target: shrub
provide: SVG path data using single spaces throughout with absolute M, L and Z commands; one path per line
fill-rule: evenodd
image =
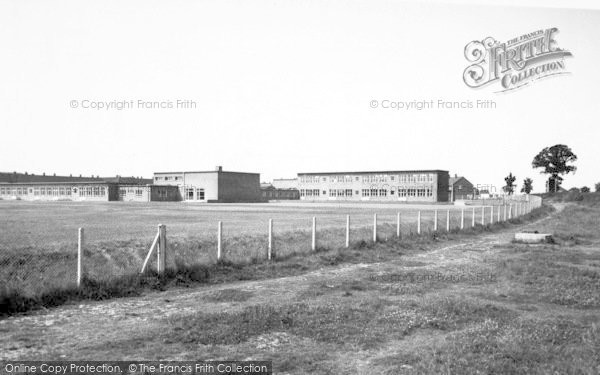
M 578 201 L 582 201 L 584 198 L 583 194 L 578 190 L 580 189 L 573 188 L 564 196 L 563 201 L 568 202 Z
M 581 188 L 581 192 L 584 193 L 588 193 L 590 192 L 590 188 L 586 186 L 584 186 Z

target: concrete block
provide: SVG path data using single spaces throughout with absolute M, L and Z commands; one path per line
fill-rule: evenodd
M 523 232 L 521 233 L 515 233 L 515 241 L 525 243 L 553 243 L 554 241 L 552 235 L 547 233 L 527 232 Z

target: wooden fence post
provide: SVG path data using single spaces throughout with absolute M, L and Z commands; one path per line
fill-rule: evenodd
M 377 242 L 377 215 L 375 212 L 374 216 L 373 227 L 373 242 Z
M 218 221 L 217 236 L 217 261 L 220 261 L 222 258 L 222 222 L 220 221 Z
M 463 207 L 461 210 L 461 217 L 460 228 L 461 230 L 464 229 L 464 220 L 465 216 L 464 218 L 465 211 Z
M 438 227 L 438 212 L 437 208 L 434 212 L 434 231 L 437 231 Z
M 450 230 L 450 211 L 448 208 L 446 218 L 446 231 L 449 232 Z
M 417 222 L 417 234 L 420 234 L 421 232 L 421 211 L 418 211 Z
M 494 216 L 494 207 L 492 204 L 491 208 L 490 219 L 490 224 L 493 224 Z
M 498 206 L 497 211 L 497 222 L 500 222 L 500 213 L 501 209 L 500 211 L 500 206 Z
M 481 209 L 481 214 L 482 216 L 481 221 L 481 225 L 484 226 L 485 224 L 485 206 L 482 206 Z
M 506 221 L 507 219 L 507 206 L 505 203 L 503 206 L 503 212 L 504 210 L 503 217 L 503 221 Z
M 510 204 L 509 203 L 508 212 L 508 219 L 510 220 L 512 217 L 512 206 L 514 205 Z
M 311 247 L 312 251 L 315 251 L 316 249 L 316 217 L 313 217 L 312 222 L 312 240 Z
M 350 242 L 350 215 L 347 215 L 346 218 L 346 232 L 345 247 L 348 248 L 349 248 Z
M 401 215 L 399 211 L 397 214 L 397 223 L 396 234 L 397 238 L 400 238 L 401 236 Z
M 472 227 L 475 227 L 475 207 L 473 207 L 472 210 Z
M 270 261 L 273 257 L 273 220 L 269 218 L 268 225 L 268 248 L 267 257 Z
M 77 271 L 77 288 L 81 287 L 83 276 L 83 257 L 84 235 L 84 229 L 79 227 L 78 232 L 78 248 Z
M 159 275 L 164 274 L 166 262 L 167 252 L 166 226 L 167 225 L 159 224 L 158 229 L 159 227 L 159 236 L 157 256 L 157 271 Z

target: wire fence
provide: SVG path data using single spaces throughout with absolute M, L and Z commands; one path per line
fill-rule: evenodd
M 274 212 L 265 214 L 268 219 L 246 223 L 223 220 L 204 225 L 203 231 L 191 232 L 172 225 L 166 219 L 165 244 L 156 241 L 152 254 L 148 254 L 157 238 L 158 226 L 148 227 L 142 236 L 132 239 L 112 239 L 94 228 L 82 228 L 81 237 L 76 229 L 63 232 L 58 240 L 47 241 L 32 234 L 23 243 L 15 244 L 0 240 L 0 284 L 6 291 L 15 290 L 24 295 L 35 295 L 44 290 L 76 288 L 83 278 L 99 281 L 139 274 L 147 258 L 147 269 L 155 271 L 160 261 L 156 255 L 161 249 L 166 261 L 162 270 L 201 264 L 210 265 L 222 260 L 237 263 L 255 263 L 296 254 L 308 253 L 324 249 L 344 248 L 359 242 L 385 241 L 399 236 L 416 235 L 435 231 L 444 232 L 503 222 L 526 214 L 542 205 L 541 197 L 530 196 L 528 200 L 523 197 L 517 197 L 503 205 L 493 206 L 450 206 L 446 208 L 389 210 L 382 212 L 353 211 L 344 215 L 312 215 Z

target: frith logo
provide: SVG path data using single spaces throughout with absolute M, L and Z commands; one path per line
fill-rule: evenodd
M 502 92 L 516 89 L 539 79 L 558 75 L 567 74 L 564 58 L 572 56 L 570 51 L 559 48 L 555 39 L 558 28 L 550 28 L 545 30 L 539 30 L 520 36 L 502 44 L 491 37 L 486 38 L 481 41 L 473 41 L 466 45 L 464 52 L 466 59 L 472 64 L 465 69 L 463 76 L 464 83 L 472 88 L 478 88 L 498 81 L 502 89 L 496 92 Z

